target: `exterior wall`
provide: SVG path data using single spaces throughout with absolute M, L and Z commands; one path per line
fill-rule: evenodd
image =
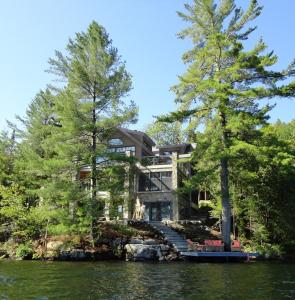
M 171 190 L 170 192 L 138 192 L 137 195 L 142 202 L 169 202 L 173 203 L 174 198 L 174 194 Z
M 135 158 L 136 156 L 139 160 L 141 158 L 142 148 L 139 143 L 136 144 L 133 140 L 129 139 L 125 134 L 119 131 L 111 137 L 113 138 L 111 139 L 115 139 L 117 138 L 122 140 L 123 144 L 124 147 L 135 146 L 136 151 L 135 154 Z
M 177 193 L 175 192 L 178 187 L 179 180 L 178 175 L 179 177 L 178 170 L 178 165 L 177 158 L 178 160 L 178 155 L 175 151 L 172 155 L 172 164 L 168 165 L 156 165 L 148 166 L 144 167 L 139 165 L 137 166 L 139 170 L 136 177 L 137 185 L 137 195 L 142 203 L 168 202 L 170 203 L 172 211 L 171 216 L 172 220 L 176 221 L 179 220 L 179 201 Z M 144 173 L 155 172 L 172 172 L 171 183 L 171 191 L 152 191 L 138 192 L 138 181 L 140 172 Z

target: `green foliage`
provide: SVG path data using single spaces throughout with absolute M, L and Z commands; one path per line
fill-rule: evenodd
M 66 80 L 67 84 L 66 88 L 57 95 L 55 110 L 61 127 L 57 128 L 56 132 L 49 140 L 50 145 L 57 145 L 54 150 L 57 154 L 58 159 L 69 162 L 65 168 L 69 170 L 72 178 L 76 177 L 82 167 L 86 165 L 90 166 L 90 178 L 86 178 L 85 185 L 91 177 L 91 198 L 76 192 L 71 193 L 71 201 L 83 208 L 76 212 L 76 220 L 80 220 L 83 227 L 88 221 L 91 227 L 95 219 L 99 217 L 102 205 L 98 203 L 97 191 L 112 191 L 116 194 L 123 177 L 118 177 L 118 168 L 108 165 L 103 168 L 97 168 L 97 157 L 104 157 L 109 162 L 114 160 L 112 156 L 107 150 L 107 141 L 116 128 L 134 121 L 137 111 L 135 104 L 125 105 L 122 99 L 126 96 L 131 87 L 131 76 L 125 69 L 125 65 L 120 59 L 118 52 L 112 45 L 108 35 L 103 27 L 92 21 L 86 33 L 78 33 L 74 40 L 70 40 L 67 46 L 67 56 L 56 51 L 56 58 L 49 61 L 51 67 L 50 71 Z M 77 200 L 73 199 L 74 194 L 78 196 Z
M 126 104 L 125 100 L 131 88 L 131 76 L 126 70 L 125 65 L 104 28 L 93 21 L 86 32 L 77 33 L 74 39 L 69 40 L 65 55 L 57 51 L 55 57 L 49 60 L 50 72 L 63 81 L 63 86 L 51 86 L 37 94 L 29 106 L 25 118 L 19 118 L 25 130 L 18 130 L 19 144 L 15 143 L 15 130 L 10 137 L 7 132 L 0 135 L 0 219 L 6 240 L 10 235 L 16 240 L 25 241 L 44 237 L 53 234 L 91 233 L 94 222 L 102 215 L 104 203 L 97 195 L 97 191 L 108 191 L 114 199 L 122 192 L 126 173 L 126 166 L 132 164 L 132 160 L 107 152 L 107 142 L 111 134 L 120 127 L 136 121 L 137 108 L 133 102 Z M 89 176 L 80 177 L 80 170 L 85 167 L 91 170 Z M 98 163 L 98 157 L 106 158 L 102 169 Z
M 270 68 L 277 62 L 277 58 L 272 51 L 267 53 L 265 43 L 261 40 L 250 50 L 245 50 L 243 42 L 255 28 L 248 25 L 261 13 L 261 8 L 256 0 L 251 0 L 248 9 L 244 11 L 236 6 L 234 0 L 228 0 L 220 1 L 218 6 L 213 0 L 194 0 L 193 5 L 185 4 L 186 13 L 179 12 L 180 17 L 191 25 L 178 35 L 182 38 L 190 38 L 194 47 L 183 55 L 183 60 L 187 65 L 187 70 L 184 75 L 179 77 L 179 84 L 172 88 L 176 95 L 176 101 L 179 105 L 178 110 L 166 116 L 160 117 L 161 121 L 183 121 L 188 124 L 187 129 L 192 140 L 196 141 L 198 146 L 191 161 L 195 164 L 196 178 L 192 180 L 201 183 L 199 172 L 207 182 L 215 181 L 210 186 L 217 199 L 221 199 L 222 206 L 223 236 L 228 249 L 230 244 L 230 210 L 233 187 L 229 180 L 234 177 L 231 173 L 238 158 L 248 153 L 252 156 L 259 157 L 260 150 L 258 146 L 253 145 L 253 141 L 258 138 L 260 134 L 259 129 L 267 124 L 267 114 L 272 107 L 268 105 L 263 106 L 260 100 L 265 99 L 270 99 L 277 96 L 284 97 L 294 96 L 294 82 L 289 80 L 295 75 L 294 62 L 287 68 L 281 71 L 274 71 Z M 250 180 L 255 175 L 245 171 L 244 175 Z M 198 133 L 200 125 L 204 128 L 202 133 Z M 289 163 L 286 156 L 283 163 Z M 271 168 L 265 172 L 272 172 Z
M 137 232 L 137 230 L 129 226 L 118 224 L 116 224 L 108 223 L 106 228 L 103 230 L 104 234 L 105 234 L 109 235 L 109 231 L 114 231 L 114 234 L 124 236 L 131 238 L 132 236 L 136 236 Z
M 0 132 L 0 184 L 8 185 L 10 183 L 11 179 L 11 174 L 13 166 L 14 153 L 15 145 L 15 132 L 13 131 L 10 137 L 8 132 Z
M 25 243 L 27 244 L 19 244 L 16 250 L 16 257 L 20 259 L 22 259 L 31 258 L 33 254 L 33 250 L 31 244 L 29 243 Z
M 168 123 L 159 122 L 156 122 L 149 124 L 145 130 L 148 136 L 152 138 L 156 144 L 157 146 L 161 146 L 175 144 L 180 144 L 185 142 L 186 140 L 183 132 L 182 131 L 182 127 L 180 122 Z

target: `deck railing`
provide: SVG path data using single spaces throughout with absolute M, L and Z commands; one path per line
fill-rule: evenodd
M 172 164 L 172 159 L 170 155 L 162 155 L 160 156 L 146 156 L 142 158 L 142 164 L 145 165 L 163 165 Z

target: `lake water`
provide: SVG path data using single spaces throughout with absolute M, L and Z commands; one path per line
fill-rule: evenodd
M 49 262 L 27 261 L 0 261 L 0 299 L 99 299 L 215 299 L 237 299 L 241 300 L 248 299 L 255 300 L 268 299 L 295 299 L 295 264 L 269 263 L 262 262 L 234 264 L 211 264 L 186 262 L 174 263 L 147 263 L 113 262 Z

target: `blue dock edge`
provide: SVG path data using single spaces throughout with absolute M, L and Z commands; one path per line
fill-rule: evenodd
M 200 252 L 194 251 L 188 251 L 186 252 L 181 252 L 180 255 L 185 258 L 196 258 L 194 259 L 201 258 L 214 259 L 223 258 L 227 260 L 233 259 L 248 260 L 259 257 L 259 253 L 255 252 L 254 253 L 240 252 L 205 252 L 198 251 Z

